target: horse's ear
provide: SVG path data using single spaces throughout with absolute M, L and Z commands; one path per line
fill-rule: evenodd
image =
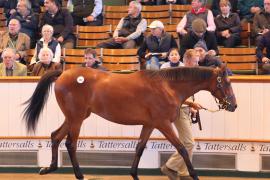
M 222 63 L 220 67 L 222 72 L 226 71 L 226 64 Z

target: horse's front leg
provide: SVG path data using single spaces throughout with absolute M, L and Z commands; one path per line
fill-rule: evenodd
M 66 122 L 66 120 L 61 126 L 60 128 L 59 128 L 55 131 L 51 133 L 51 137 L 52 147 L 51 146 L 52 154 L 52 158 L 51 163 L 49 167 L 45 167 L 40 169 L 39 174 L 42 175 L 47 174 L 56 170 L 57 170 L 58 166 L 58 148 L 60 143 L 67 134 L 68 132 L 68 126 Z
M 140 136 L 139 141 L 136 147 L 136 153 L 131 169 L 130 173 L 134 180 L 139 180 L 137 171 L 138 169 L 138 165 L 143 152 L 146 144 L 154 128 L 150 127 L 143 126 Z
M 188 169 L 188 171 L 191 177 L 195 180 L 199 180 L 199 179 L 196 172 L 195 171 L 192 164 L 191 163 L 188 153 L 184 146 L 179 140 L 176 135 L 173 129 L 172 125 L 168 120 L 168 123 L 164 124 L 160 127 L 158 128 L 163 134 L 167 139 L 167 140 L 171 142 L 173 146 L 177 149 L 178 153 L 182 156 L 185 163 Z

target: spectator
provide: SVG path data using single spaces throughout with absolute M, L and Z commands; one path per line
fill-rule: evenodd
M 142 45 L 138 50 L 138 54 L 140 58 L 145 58 L 147 61 L 146 65 L 146 69 L 159 69 L 161 64 L 167 61 L 167 55 L 168 51 L 172 48 L 177 48 L 177 44 L 173 36 L 172 35 L 165 32 L 163 23 L 161 21 L 155 20 L 148 26 L 151 30 L 151 34 L 145 38 L 145 39 Z M 148 52 L 148 53 L 145 52 L 149 51 Z
M 220 4 L 221 14 L 216 17 L 215 20 L 216 27 L 217 27 L 216 31 L 218 44 L 229 48 L 234 47 L 239 44 L 241 43 L 240 34 L 241 30 L 240 19 L 238 15 L 238 14 L 230 12 L 231 6 L 230 2 L 227 0 L 220 0 Z
M 101 65 L 100 61 L 97 57 L 97 54 L 95 50 L 90 48 L 86 48 L 88 49 L 85 49 L 84 56 L 85 62 L 83 63 L 83 67 L 85 67 L 97 69 L 101 70 L 106 71 L 107 69 Z
M 145 31 L 147 27 L 147 21 L 143 18 L 141 16 L 141 11 L 142 7 L 141 4 L 136 1 L 131 1 L 129 4 L 128 12 L 128 16 L 121 19 L 116 28 L 113 34 L 113 38 L 105 42 L 103 42 L 97 45 L 98 48 L 122 48 L 126 49 L 135 48 L 136 44 L 140 44 L 143 38 L 143 34 Z
M 209 52 L 205 43 L 206 42 L 200 41 L 196 44 L 195 43 L 194 49 L 196 50 L 197 54 L 199 57 L 199 63 L 198 61 L 199 66 L 214 67 L 221 67 L 222 63 L 220 59 L 216 56 L 209 55 L 208 52 Z M 232 75 L 232 74 L 231 70 L 227 68 L 227 71 L 228 75 Z
M 20 22 L 16 19 L 12 19 L 9 21 L 8 30 L 0 35 L 0 54 L 6 48 L 11 48 L 15 50 L 16 51 L 15 56 L 16 61 L 19 61 L 25 63 L 25 61 L 24 59 L 26 55 L 26 49 L 27 51 L 30 47 L 30 38 L 25 34 L 20 32 L 20 28 L 21 28 Z
M 252 22 L 253 20 L 254 15 L 260 11 L 263 7 L 263 0 L 238 0 L 238 4 L 237 6 L 239 11 L 239 15 L 242 23 L 247 22 Z
M 184 66 L 184 64 L 180 61 L 180 57 L 179 52 L 177 48 L 171 48 L 168 52 L 168 59 L 169 61 L 161 65 L 160 69 L 168 68 L 173 67 L 177 67 Z
M 61 44 L 62 48 L 66 48 L 70 49 L 74 47 L 75 43 L 75 37 L 73 33 L 73 19 L 71 15 L 67 9 L 61 9 L 60 5 L 58 1 L 59 0 L 44 0 L 44 4 L 46 11 L 42 17 L 41 20 L 40 27 L 43 27 L 43 25 L 48 24 L 52 26 L 53 26 L 54 32 L 53 36 L 58 39 L 56 40 Z
M 42 48 L 41 47 L 39 54 L 38 53 L 39 62 L 35 64 L 33 70 L 31 74 L 33 76 L 41 76 L 47 72 L 47 71 L 54 70 L 62 70 L 62 65 L 60 63 L 54 62 L 52 61 L 53 57 L 53 53 L 52 50 L 46 47 Z
M 269 31 L 265 33 L 264 33 L 259 40 L 258 43 L 256 50 L 256 55 L 258 59 L 259 67 L 259 74 L 270 74 L 270 31 Z M 263 53 L 264 49 L 266 49 L 266 54 Z
M 213 13 L 214 17 L 215 17 L 220 14 L 221 10 L 220 12 L 220 0 L 212 0 L 211 9 Z M 238 0 L 229 0 L 229 1 L 231 5 L 231 11 L 234 13 L 238 13 L 237 6 Z
M 7 19 L 9 19 L 11 15 L 15 13 L 16 11 L 17 3 L 21 0 L 6 0 L 6 2 L 4 4 L 4 11 Z M 40 13 L 40 8 L 38 0 L 29 0 L 31 4 L 32 10 L 35 13 Z
M 170 4 L 181 4 L 179 5 L 191 4 L 187 1 L 189 0 L 166 0 L 167 5 L 168 4 L 172 3 Z
M 191 10 L 187 12 L 187 13 L 182 19 L 177 26 L 177 31 L 180 35 L 181 36 L 185 35 L 192 30 L 192 23 L 195 19 L 200 18 L 204 20 L 206 22 L 207 26 L 207 31 L 215 31 L 216 27 L 214 22 L 214 18 L 212 13 L 211 10 L 210 10 L 205 7 L 206 5 L 206 0 L 192 0 L 192 5 L 191 3 L 192 8 Z
M 7 49 L 4 49 L 1 55 L 3 61 L 4 62 L 0 63 L 0 76 L 26 76 L 27 74 L 27 70 L 26 66 L 16 61 L 16 57 L 15 50 L 10 48 L 5 48 Z
M 73 11 L 72 16 L 74 21 L 74 25 L 80 25 L 97 26 L 101 26 L 103 23 L 102 9 L 103 5 L 102 0 L 83 0 L 85 1 L 79 0 L 73 0 Z
M 195 144 L 194 139 L 192 135 L 191 118 L 191 113 L 196 114 L 197 110 L 204 108 L 199 104 L 192 101 L 195 99 L 191 97 L 183 103 L 183 105 L 179 108 L 180 112 L 179 115 L 174 122 L 174 124 L 177 130 L 179 139 L 182 144 L 184 145 L 187 150 L 190 159 L 192 159 L 192 150 Z M 169 177 L 170 180 L 184 179 L 189 180 L 187 179 L 192 179 L 189 175 L 189 174 L 182 156 L 180 156 L 178 152 L 175 152 L 169 159 L 161 168 L 161 172 Z M 191 49 L 188 49 L 184 55 L 183 62 L 184 60 L 184 66 L 189 67 L 194 67 L 198 66 L 198 60 L 199 60 L 195 50 Z M 169 58 L 171 62 L 176 60 L 178 58 L 178 63 L 180 58 L 180 57 L 177 51 L 173 50 L 169 55 Z M 161 68 L 165 68 L 164 63 L 161 67 Z M 173 52 L 174 55 L 170 55 Z M 176 52 L 179 56 L 177 57 Z M 168 66 L 171 67 L 175 67 L 173 66 Z
M 46 47 L 50 48 L 53 53 L 53 56 L 52 61 L 55 62 L 59 63 L 60 62 L 61 54 L 61 49 L 60 45 L 57 40 L 53 38 L 53 27 L 50 25 L 47 24 L 42 27 L 42 38 L 36 43 L 35 52 L 31 60 L 31 63 L 29 64 L 33 64 L 39 61 L 38 57 L 39 57 L 40 48 L 41 49 Z
M 218 54 L 218 51 L 216 37 L 214 33 L 215 32 L 212 32 L 206 31 L 206 25 L 205 21 L 199 18 L 197 19 L 195 19 L 192 23 L 192 31 L 190 31 L 187 35 L 183 37 L 181 42 L 180 45 L 180 55 L 182 58 L 184 54 L 187 49 L 192 49 L 194 46 L 198 41 L 203 41 L 206 45 L 207 49 L 209 49 L 209 51 L 207 53 L 212 56 L 214 56 Z
M 29 0 L 19 0 L 17 5 L 17 9 L 15 13 L 13 13 L 10 17 L 10 19 L 17 19 L 20 21 L 21 27 L 20 32 L 24 33 L 30 37 L 31 43 L 31 47 L 33 47 L 36 41 L 36 36 L 38 28 L 38 15 L 33 13 L 31 9 L 31 4 Z
M 267 33 L 270 29 L 270 0 L 264 0 L 264 9 L 262 9 L 259 13 L 255 14 L 253 21 L 253 30 L 252 35 L 255 39 L 256 37 L 256 44 L 258 44 L 260 40 L 261 39 L 263 34 Z

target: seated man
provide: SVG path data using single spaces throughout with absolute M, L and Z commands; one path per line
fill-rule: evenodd
M 194 45 L 194 48 L 197 53 L 197 54 L 199 57 L 199 63 L 198 61 L 199 66 L 214 67 L 221 67 L 222 63 L 220 59 L 216 56 L 213 56 L 208 54 L 208 50 L 206 45 L 204 41 L 200 41 Z M 232 75 L 232 74 L 231 70 L 227 68 L 227 71 L 228 75 Z
M 262 36 L 258 42 L 258 44 L 256 50 L 256 55 L 258 59 L 259 67 L 259 74 L 270 74 L 270 31 L 269 31 L 262 35 Z M 266 49 L 266 54 L 263 53 L 264 49 Z
M 74 21 L 74 25 L 81 25 L 96 26 L 100 26 L 103 24 L 103 20 L 102 9 L 103 5 L 102 0 L 83 0 L 85 1 L 77 0 L 72 0 L 73 6 L 72 12 L 72 16 Z
M 212 0 L 211 9 L 214 16 L 215 17 L 220 14 L 220 7 L 219 3 L 220 5 L 220 0 Z M 233 13 L 237 13 L 237 6 L 238 0 L 229 0 L 229 1 L 231 5 L 231 9 Z
M 30 49 L 30 37 L 25 34 L 20 32 L 20 28 L 21 28 L 20 22 L 16 19 L 11 19 L 9 22 L 8 27 L 8 31 L 3 33 L 4 34 L 0 34 L 0 53 L 2 53 L 3 49 L 7 48 L 11 48 L 15 50 L 16 50 L 15 59 L 17 61 L 21 61 L 19 62 L 25 63 L 24 57 L 25 59 L 26 55 L 26 50 Z
M 135 48 L 136 44 L 140 44 L 143 38 L 143 34 L 145 31 L 147 27 L 147 21 L 143 18 L 141 16 L 141 11 L 142 7 L 141 4 L 136 1 L 131 1 L 129 4 L 128 12 L 128 16 L 121 19 L 116 28 L 113 34 L 113 38 L 107 41 L 101 43 L 96 46 L 99 48 L 108 48 L 117 49 L 122 48 L 126 49 Z
M 107 69 L 101 65 L 101 63 L 97 57 L 97 54 L 95 50 L 90 48 L 86 48 L 84 52 L 84 56 L 85 62 L 83 63 L 83 67 L 85 67 L 97 69 L 101 70 L 106 71 Z
M 264 2 L 263 1 L 265 0 L 238 0 L 238 2 L 237 7 L 239 11 L 239 15 L 241 19 L 241 22 L 252 22 L 253 20 L 254 15 L 260 11 L 263 7 Z
M 7 49 L 4 49 L 1 55 L 2 59 L 3 59 L 3 63 L 0 63 L 0 76 L 26 76 L 27 74 L 27 67 L 24 65 L 16 61 L 16 57 L 15 50 L 10 48 L 5 48 Z
M 254 15 L 253 22 L 252 35 L 256 40 L 256 45 L 257 45 L 262 37 L 263 34 L 267 33 L 270 29 L 270 20 L 269 16 L 270 12 L 270 0 L 264 0 L 264 9 L 263 9 Z
M 192 49 L 197 42 L 200 41 L 204 41 L 209 51 L 207 53 L 212 56 L 214 56 L 218 54 L 218 51 L 216 37 L 214 33 L 215 32 L 212 32 L 206 31 L 207 26 L 204 20 L 203 20 L 199 18 L 197 19 L 195 19 L 192 23 L 192 31 L 190 31 L 187 35 L 182 38 L 180 45 L 180 55 L 182 58 L 184 54 L 187 49 Z
M 19 0 L 17 5 L 17 9 L 15 13 L 13 13 L 10 17 L 10 19 L 17 19 L 20 21 L 21 27 L 20 32 L 24 33 L 30 37 L 31 43 L 31 47 L 34 47 L 34 45 L 36 42 L 36 36 L 38 29 L 38 21 L 39 16 L 32 11 L 31 8 L 31 4 L 29 0 Z
M 167 61 L 167 55 L 168 51 L 172 48 L 177 48 L 177 44 L 174 38 L 171 34 L 165 32 L 163 23 L 161 21 L 155 20 L 148 26 L 151 30 L 151 34 L 145 38 L 145 39 L 138 51 L 138 54 L 140 58 L 145 58 L 147 61 L 146 65 L 146 69 L 159 69 L 161 64 Z
M 46 11 L 43 16 L 42 16 L 40 25 L 40 29 L 46 24 L 53 26 L 54 32 L 53 36 L 54 36 L 61 45 L 62 48 L 72 49 L 74 47 L 75 43 L 75 37 L 73 33 L 73 19 L 71 15 L 67 9 L 62 9 L 58 0 L 44 0 L 44 4 Z

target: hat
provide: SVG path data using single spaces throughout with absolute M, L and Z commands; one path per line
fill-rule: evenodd
M 194 45 L 193 49 L 194 48 L 199 47 L 203 49 L 207 52 L 208 50 L 207 46 L 205 42 L 206 41 L 200 40 Z
M 206 23 L 203 19 L 199 18 L 198 18 L 192 21 L 192 28 L 193 32 L 202 33 L 206 32 L 206 27 L 207 27 Z
M 154 21 L 147 27 L 152 28 L 159 28 L 164 29 L 164 26 L 162 22 L 157 20 Z

